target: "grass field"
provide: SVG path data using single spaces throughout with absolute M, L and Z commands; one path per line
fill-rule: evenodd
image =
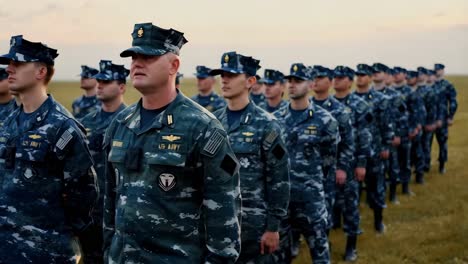
M 430 173 L 426 176 L 427 182 L 425 186 L 411 185 L 412 189 L 417 195 L 410 197 L 399 196 L 400 205 L 389 204 L 384 214 L 387 231 L 384 235 L 376 236 L 372 226 L 373 218 L 370 209 L 361 206 L 362 228 L 364 232 L 359 238 L 358 243 L 359 258 L 358 263 L 468 263 L 468 174 L 465 170 L 468 166 L 468 136 L 463 134 L 468 132 L 468 76 L 451 76 L 447 79 L 453 82 L 458 92 L 458 111 L 455 117 L 455 124 L 449 129 L 449 161 L 447 165 L 447 172 L 444 176 L 437 173 L 438 167 L 437 158 L 438 144 L 434 143 L 432 156 L 434 162 Z M 56 99 L 69 108 L 73 99 L 81 94 L 78 82 L 53 82 L 50 86 L 50 91 Z M 333 246 L 332 259 L 333 263 L 340 263 L 345 245 L 344 233 L 340 230 L 332 231 L 330 240 Z M 192 95 L 196 92 L 195 79 L 182 79 L 182 91 L 187 95 Z M 310 263 L 310 256 L 303 245 L 300 255 L 294 263 Z M 134 89 L 129 87 L 126 96 L 127 105 L 134 102 L 140 97 Z

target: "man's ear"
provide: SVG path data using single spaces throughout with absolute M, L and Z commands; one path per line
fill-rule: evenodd
M 255 76 L 248 76 L 246 82 L 247 80 L 247 85 L 249 89 L 257 82 L 257 80 Z
M 171 75 L 176 74 L 177 74 L 178 71 L 180 66 L 180 61 L 179 57 L 173 54 L 169 54 L 170 67 L 169 72 Z
M 47 74 L 47 67 L 45 65 L 41 64 L 36 64 L 36 70 L 37 68 L 36 75 L 36 80 L 44 80 L 46 78 Z

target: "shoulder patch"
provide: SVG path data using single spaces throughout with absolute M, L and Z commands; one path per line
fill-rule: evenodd
M 218 130 L 215 130 L 204 147 L 203 150 L 204 151 L 210 155 L 214 155 L 218 150 L 222 143 L 223 143 L 224 137 Z
M 56 146 L 58 149 L 63 150 L 66 146 L 71 140 L 73 137 L 73 133 L 75 130 L 71 127 L 70 127 L 63 133 L 58 141 L 57 140 Z

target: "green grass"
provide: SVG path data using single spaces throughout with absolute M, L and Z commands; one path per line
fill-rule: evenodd
M 468 136 L 464 135 L 468 130 L 468 76 L 450 76 L 449 78 L 457 88 L 459 109 L 455 118 L 455 124 L 449 129 L 449 161 L 447 165 L 447 172 L 444 176 L 437 173 L 437 156 L 438 146 L 435 142 L 432 155 L 434 163 L 430 173 L 426 176 L 427 184 L 423 186 L 411 185 L 412 189 L 417 195 L 410 197 L 399 197 L 401 203 L 397 205 L 389 204 L 384 214 L 387 231 L 384 235 L 377 236 L 373 230 L 371 212 L 367 207 L 361 206 L 362 221 L 361 226 L 364 232 L 359 238 L 358 243 L 359 258 L 358 263 L 468 263 L 468 180 L 465 163 L 468 155 Z M 49 88 L 54 97 L 65 106 L 69 108 L 73 99 L 81 95 L 78 82 L 52 82 Z M 331 231 L 330 240 L 333 246 L 332 259 L 333 263 L 340 263 L 345 245 L 344 233 L 340 230 Z M 186 95 L 190 96 L 196 93 L 196 86 L 195 79 L 185 78 L 181 84 L 181 89 Z M 127 104 L 135 102 L 140 98 L 138 92 L 129 85 L 125 97 Z M 294 263 L 310 263 L 310 258 L 304 244 L 299 256 Z

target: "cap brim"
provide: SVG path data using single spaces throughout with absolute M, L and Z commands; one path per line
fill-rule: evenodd
M 283 78 L 288 80 L 290 79 L 295 78 L 303 80 L 309 80 L 309 79 L 302 76 L 300 76 L 292 74 L 292 75 L 283 76 L 285 77 Z
M 224 72 L 232 73 L 237 74 L 245 73 L 244 71 L 240 71 L 236 69 L 226 67 L 226 68 L 215 69 L 210 71 L 209 74 L 209 75 L 213 76 L 222 74 Z
M 120 57 L 129 57 L 135 54 L 141 54 L 151 56 L 160 56 L 165 54 L 169 52 L 169 51 L 162 49 L 157 49 L 146 46 L 134 46 L 128 49 L 127 49 L 120 53 Z
M 207 74 L 195 74 L 197 73 L 194 74 L 197 79 L 204 79 L 209 77 L 213 77 L 211 75 Z
M 13 60 L 12 56 L 9 54 L 3 54 L 5 55 L 1 55 L 0 58 L 0 64 L 7 65 L 9 64 L 11 60 Z
M 114 80 L 113 78 L 108 75 L 100 73 L 97 74 L 91 77 L 88 78 L 90 78 L 98 80 Z
M 262 83 L 266 84 L 270 84 L 268 85 L 273 84 L 276 82 L 274 80 L 268 79 L 262 79 Z

